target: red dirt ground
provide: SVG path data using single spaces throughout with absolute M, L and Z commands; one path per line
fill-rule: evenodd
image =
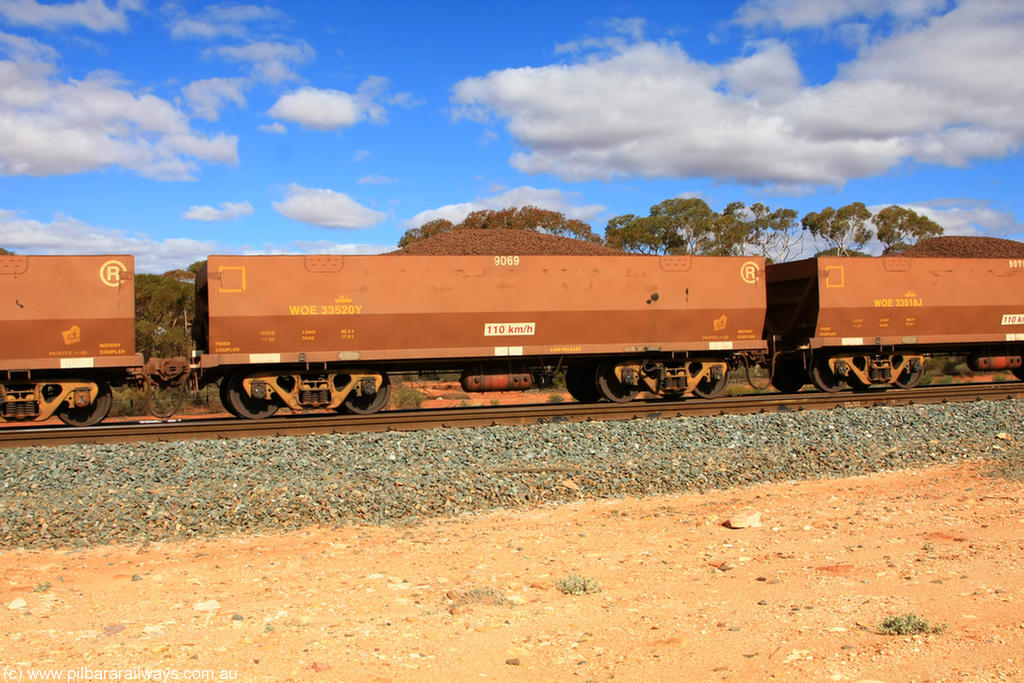
M 73 551 L 0 552 L 0 660 L 7 680 L 26 680 L 42 671 L 62 672 L 60 680 L 125 680 L 125 672 L 164 671 L 168 681 L 207 672 L 207 680 L 274 681 L 707 681 L 1017 681 L 1024 665 L 1024 483 L 986 477 L 977 463 L 827 481 L 801 482 L 656 498 L 589 501 L 522 511 L 502 511 L 393 528 L 363 526 Z M 946 627 L 943 633 L 892 637 L 878 632 L 882 619 L 907 612 Z M 572 574 L 597 581 L 599 592 L 577 595 L 561 593 L 558 582 Z M 761 514 L 762 526 L 736 530 L 722 524 L 736 512 L 752 508 Z

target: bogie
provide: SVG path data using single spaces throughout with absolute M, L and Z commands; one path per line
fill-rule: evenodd
M 346 370 L 314 372 L 291 372 L 268 368 L 261 372 L 239 370 L 222 378 L 220 396 L 225 408 L 234 415 L 249 419 L 261 419 L 272 416 L 280 407 L 286 407 L 295 412 L 323 409 L 360 414 L 369 414 L 377 412 L 386 406 L 390 397 L 390 382 L 386 374 L 380 372 Z
M 8 421 L 41 421 L 56 416 L 67 425 L 81 427 L 95 425 L 107 416 L 112 406 L 112 393 L 110 383 L 103 377 L 89 378 L 58 378 L 38 381 L 12 382 L 0 382 L 0 417 Z

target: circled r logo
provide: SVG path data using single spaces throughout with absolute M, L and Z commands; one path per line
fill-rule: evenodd
M 749 284 L 754 284 L 758 279 L 760 269 L 757 263 L 752 261 L 748 261 L 743 263 L 740 269 L 740 276 L 743 281 Z
M 100 269 L 100 278 L 103 283 L 110 287 L 118 287 L 122 280 L 123 274 L 128 272 L 128 268 L 121 262 L 117 260 L 110 260 L 103 263 Z

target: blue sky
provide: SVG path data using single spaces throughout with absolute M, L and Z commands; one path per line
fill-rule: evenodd
M 700 196 L 718 211 L 734 200 L 810 212 L 859 200 L 875 209 L 898 203 L 935 218 L 949 233 L 1024 238 L 1024 116 L 1024 4 L 1016 0 L 828 0 L 508 2 L 286 2 L 267 4 L 92 0 L 64 3 L 0 0 L 0 246 L 22 253 L 135 253 L 138 271 L 157 272 L 187 265 L 211 253 L 378 252 L 392 249 L 404 231 L 434 217 L 459 220 L 471 210 L 533 204 L 585 220 L 601 234 L 609 218 L 623 213 L 646 214 L 652 205 L 675 196 Z

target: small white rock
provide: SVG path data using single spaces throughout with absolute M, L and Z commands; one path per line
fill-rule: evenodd
M 725 522 L 724 526 L 733 529 L 740 529 L 761 527 L 761 513 L 753 508 L 748 508 L 734 514 Z
M 208 600 L 210 601 L 195 602 L 192 610 L 204 612 L 212 612 L 218 610 L 220 607 L 220 603 L 216 600 Z
M 8 609 L 15 610 L 24 609 L 28 606 L 26 601 L 22 597 L 16 598 L 7 605 Z

